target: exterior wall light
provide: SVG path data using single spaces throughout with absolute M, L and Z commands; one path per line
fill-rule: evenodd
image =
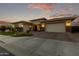
M 72 24 L 70 20 L 66 21 L 66 26 L 71 26 Z
M 20 26 L 23 27 L 23 25 Z
M 40 25 L 44 28 L 45 26 L 45 24 Z
M 19 27 L 23 27 L 23 24 L 19 24 Z

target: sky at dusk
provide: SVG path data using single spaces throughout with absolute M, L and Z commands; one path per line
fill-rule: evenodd
M 75 15 L 79 15 L 79 4 L 75 3 L 77 4 L 74 3 L 73 5 L 72 3 L 68 4 L 64 3 L 64 4 L 59 3 L 55 4 L 57 3 L 38 3 L 34 4 L 28 3 L 19 3 L 15 4 L 9 3 L 10 4 L 6 3 L 2 4 L 4 3 L 0 3 L 0 20 L 9 21 L 16 21 L 23 20 L 27 21 L 30 20 L 44 17 L 49 18 L 56 16 L 63 15 L 71 15 L 69 14 Z

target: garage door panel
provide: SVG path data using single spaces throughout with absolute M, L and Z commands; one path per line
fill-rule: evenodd
M 65 28 L 65 24 L 63 23 L 59 23 L 57 24 L 47 24 L 46 27 L 46 31 L 49 32 L 66 32 Z

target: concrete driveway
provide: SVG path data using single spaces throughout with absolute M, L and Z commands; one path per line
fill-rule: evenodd
M 16 37 L 2 36 L 0 34 L 0 46 L 4 47 L 6 49 L 13 54 L 19 56 L 79 56 L 79 43 L 77 42 L 70 42 L 57 40 L 49 39 L 40 38 L 32 37 Z

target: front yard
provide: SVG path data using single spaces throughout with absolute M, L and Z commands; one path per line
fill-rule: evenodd
M 0 35 L 11 35 L 15 34 L 15 32 L 0 32 Z
M 16 37 L 27 36 L 32 36 L 32 33 L 28 33 L 18 32 L 0 32 L 0 35 L 4 35 Z

